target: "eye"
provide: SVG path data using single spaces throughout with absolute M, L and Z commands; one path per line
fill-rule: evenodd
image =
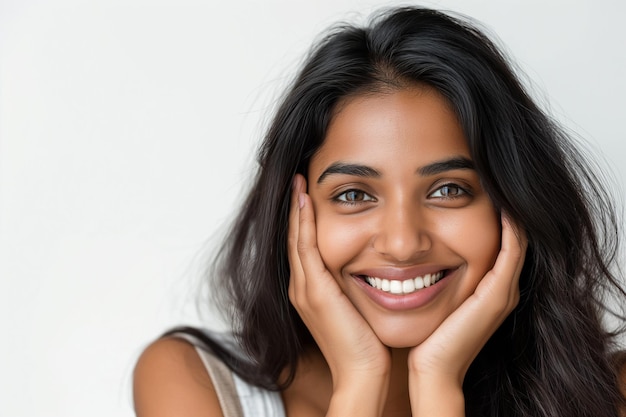
M 455 184 L 445 184 L 429 194 L 429 197 L 432 198 L 451 199 L 458 198 L 469 193 L 466 190 L 459 186 Z
M 355 204 L 372 201 L 375 201 L 375 198 L 364 192 L 360 190 L 356 189 L 351 189 L 340 193 L 333 199 L 339 202 L 349 204 Z

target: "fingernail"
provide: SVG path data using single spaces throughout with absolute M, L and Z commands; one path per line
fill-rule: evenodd
M 302 209 L 305 203 L 305 198 L 303 193 L 299 194 L 298 198 L 299 208 Z

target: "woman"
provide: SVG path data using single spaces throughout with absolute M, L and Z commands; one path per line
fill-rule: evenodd
M 220 384 L 210 377 L 196 349 L 181 338 L 187 335 L 225 363 L 238 381 L 263 398 L 273 398 L 278 411 L 258 415 L 320 416 L 325 415 L 394 416 L 398 415 L 479 416 L 615 416 L 625 408 L 619 380 L 620 363 L 613 334 L 601 325 L 608 293 L 623 301 L 626 295 L 612 272 L 618 229 L 611 201 L 561 129 L 533 103 L 496 47 L 470 23 L 428 9 L 404 8 L 384 13 L 367 28 L 339 27 L 316 46 L 283 100 L 261 148 L 257 179 L 217 260 L 214 273 L 226 313 L 230 314 L 237 345 L 230 345 L 195 329 L 177 329 L 153 344 L 142 355 L 135 373 L 135 403 L 138 416 L 220 414 L 227 411 L 219 397 Z M 255 408 L 237 388 L 244 414 Z

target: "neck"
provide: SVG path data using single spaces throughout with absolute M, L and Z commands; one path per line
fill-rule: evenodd
M 332 393 L 332 384 L 330 371 L 321 352 L 316 347 L 310 350 L 300 358 L 295 380 L 282 394 L 284 404 L 288 415 L 302 415 L 301 406 L 308 404 L 319 410 L 327 409 Z M 383 417 L 411 417 L 411 412 L 408 385 L 408 354 L 410 349 L 405 349 L 390 349 L 392 362 L 391 373 L 386 401 L 383 411 Z M 311 390 L 312 385 L 317 389 Z
M 408 358 L 409 348 L 397 349 L 393 348 L 391 352 L 392 365 L 389 389 L 386 402 L 383 413 L 384 417 L 400 417 L 411 416 L 411 412 L 408 385 Z

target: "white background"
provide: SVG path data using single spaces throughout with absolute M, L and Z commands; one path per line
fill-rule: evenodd
M 230 218 L 251 171 L 254 148 L 283 86 L 315 36 L 336 20 L 358 20 L 387 2 L 347 0 L 303 1 L 176 1 L 120 0 L 72 1 L 0 0 L 0 416 L 132 416 L 131 374 L 134 361 L 144 345 L 168 327 L 180 323 L 201 323 L 194 309 L 194 298 L 206 259 L 225 221 Z M 614 169 L 618 190 L 626 185 L 626 170 L 620 162 L 625 154 L 626 3 L 617 0 L 451 1 L 422 2 L 468 14 L 484 22 L 505 44 L 535 83 L 538 97 L 547 98 L 556 117 L 586 138 Z

